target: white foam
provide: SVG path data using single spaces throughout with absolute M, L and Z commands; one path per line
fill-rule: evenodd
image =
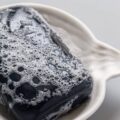
M 3 84 L 2 86 L 2 90 L 7 93 L 11 95 L 14 100 L 13 105 L 17 102 L 21 103 L 25 103 L 35 105 L 40 102 L 43 101 L 45 97 L 49 98 L 51 97 L 49 88 L 46 92 L 38 90 L 39 91 L 35 99 L 29 100 L 23 98 L 15 94 L 15 90 L 24 83 L 27 82 L 34 87 L 36 87 L 40 85 L 49 85 L 50 82 L 52 84 L 58 87 L 56 89 L 52 95 L 55 96 L 60 96 L 63 94 L 68 94 L 71 89 L 79 84 L 84 80 L 89 77 L 88 73 L 84 68 L 80 61 L 76 58 L 70 55 L 68 50 L 66 55 L 63 49 L 66 49 L 62 47 L 61 46 L 62 43 L 58 44 L 57 45 L 51 37 L 51 32 L 54 33 L 53 31 L 47 24 L 44 20 L 37 12 L 32 9 L 30 9 L 20 8 L 13 16 L 9 21 L 11 26 L 7 26 L 7 16 L 10 14 L 8 9 L 1 12 L 2 16 L 0 26 L 0 34 L 6 37 L 6 39 L 0 39 L 0 43 L 2 43 L 2 46 L 7 45 L 8 45 L 8 48 L 6 48 L 2 47 L 0 56 L 2 56 L 2 67 L 4 69 L 6 66 L 8 71 L 7 73 L 2 73 L 5 74 L 8 78 L 9 76 L 8 75 L 13 71 L 21 75 L 21 80 L 17 82 L 14 82 L 15 88 L 13 91 L 8 88 L 8 84 Z M 34 84 L 32 80 L 32 79 L 35 75 L 36 76 L 40 79 L 40 83 L 38 84 Z M 20 72 L 17 70 L 19 66 L 23 66 L 24 67 L 24 71 Z M 61 40 L 57 35 L 53 36 L 56 37 L 57 41 L 61 41 Z M 3 57 L 6 53 L 9 57 L 3 58 Z M 82 75 L 82 73 L 86 73 L 85 79 Z M 73 78 L 69 78 L 69 75 L 73 75 Z M 42 21 L 42 23 L 38 23 L 38 19 L 40 20 L 39 22 Z M 27 12 L 24 11 L 29 11 L 29 15 Z M 33 18 L 37 19 L 37 21 L 33 19 Z M 3 29 L 5 25 L 6 29 Z M 16 67 L 13 67 L 15 63 Z M 39 72 L 38 69 L 42 69 Z M 10 77 L 8 81 L 12 81 L 10 79 Z M 79 78 L 81 78 L 81 81 L 79 81 Z M 63 79 L 66 77 L 65 81 Z

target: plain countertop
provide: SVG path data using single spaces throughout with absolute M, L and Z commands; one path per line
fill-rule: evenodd
M 119 49 L 120 49 L 120 0 L 26 0 L 26 2 L 34 2 L 46 4 L 54 6 L 62 9 L 65 10 L 83 21 L 92 31 L 98 39 L 107 43 Z M 118 77 L 113 79 L 112 79 L 107 82 L 107 88 L 105 100 L 100 108 L 89 120 L 120 120 L 120 77 Z M 11 3 L 25 2 L 25 0 L 0 0 L 0 5 L 13 4 Z

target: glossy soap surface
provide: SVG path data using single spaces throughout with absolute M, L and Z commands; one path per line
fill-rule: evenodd
M 80 61 L 69 52 L 69 50 L 62 40 L 57 34 L 56 31 L 52 30 L 48 24 L 39 13 L 31 8 L 25 7 L 13 7 L 0 11 L 0 75 L 1 97 L 1 104 L 5 104 L 11 110 L 18 120 L 53 120 L 58 118 L 61 114 L 65 113 L 74 108 L 80 105 L 84 100 L 88 98 L 91 93 L 92 89 L 92 79 L 88 71 L 84 67 Z

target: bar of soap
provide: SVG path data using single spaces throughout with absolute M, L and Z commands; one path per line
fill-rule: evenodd
M 18 120 L 54 120 L 63 114 L 79 106 L 87 99 L 88 99 L 91 93 L 93 84 L 92 78 L 88 71 L 85 69 L 80 60 L 79 60 L 73 55 L 69 51 L 63 40 L 57 35 L 57 31 L 52 30 L 50 26 L 39 13 L 35 10 L 28 7 L 21 6 L 17 7 L 13 7 L 5 9 L 0 11 L 0 93 L 1 103 L 8 107 L 8 108 L 14 115 Z

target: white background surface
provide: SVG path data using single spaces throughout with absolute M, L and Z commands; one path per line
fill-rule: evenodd
M 50 5 L 63 9 L 67 11 L 78 18 L 85 22 L 95 35 L 98 39 L 112 45 L 113 46 L 119 49 L 120 49 L 120 0 L 26 0 L 26 2 L 35 2 L 42 3 Z M 105 100 L 101 107 L 89 120 L 120 120 L 120 77 L 112 79 L 107 83 L 107 91 Z M 12 3 L 25 2 L 25 0 L 0 0 L 0 5 L 10 4 Z

